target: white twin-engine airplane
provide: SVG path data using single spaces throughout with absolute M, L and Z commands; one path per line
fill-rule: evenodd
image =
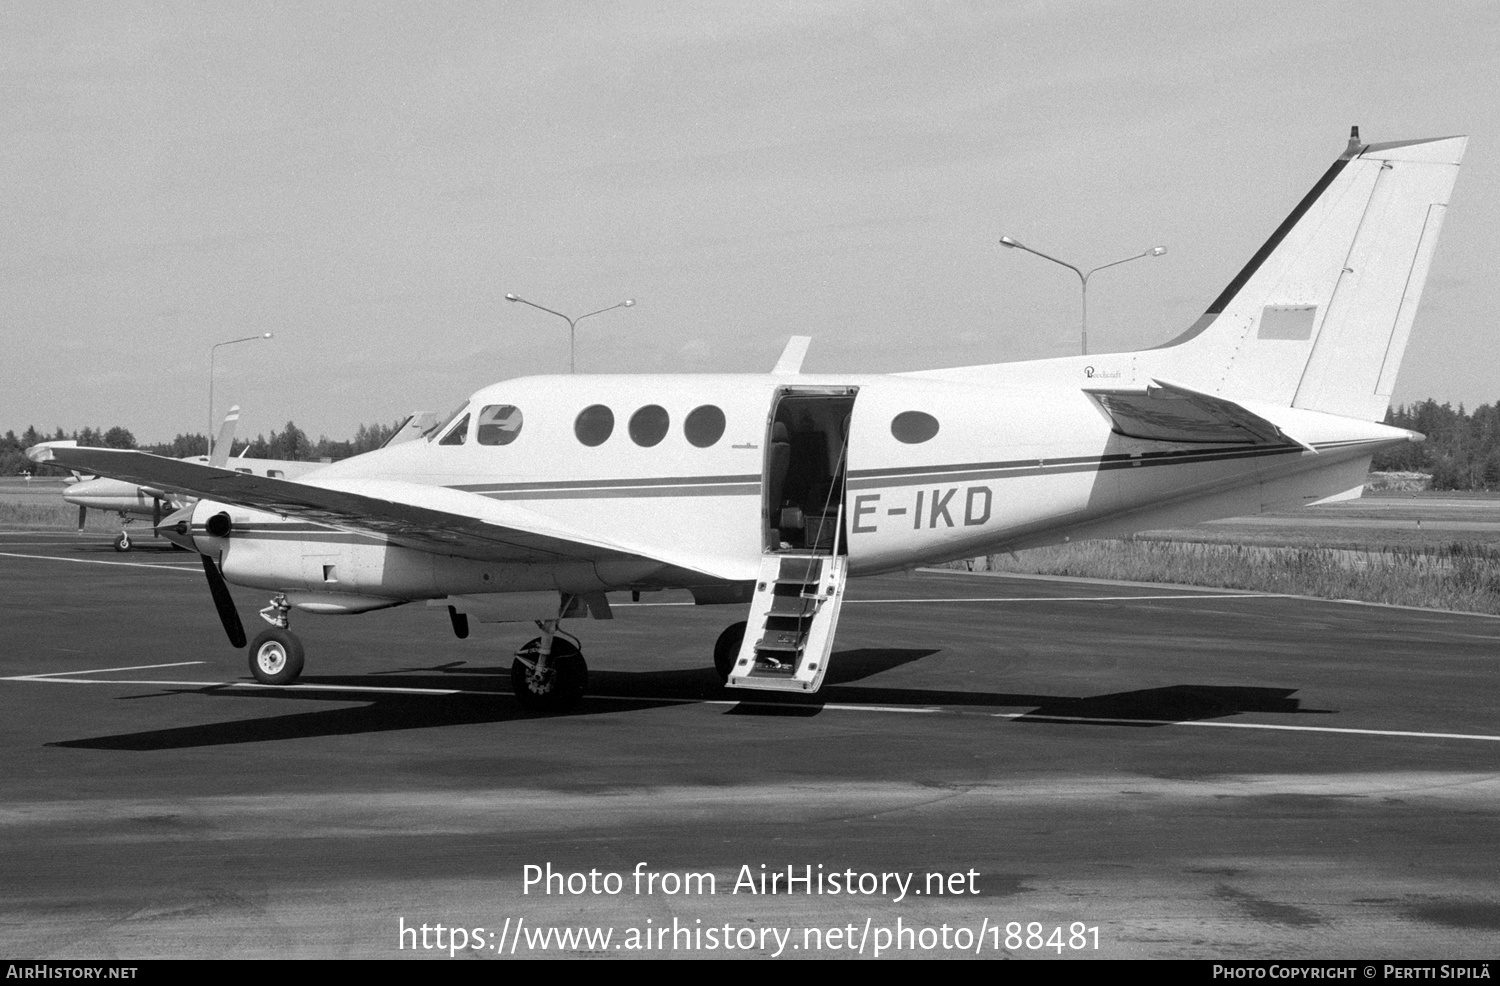
M 514 692 L 526 708 L 564 711 L 582 696 L 588 671 L 574 639 L 558 627 L 566 616 L 611 617 L 607 592 L 689 589 L 698 602 L 748 606 L 747 618 L 725 629 L 714 649 L 715 666 L 730 687 L 815 692 L 827 671 L 846 578 L 1081 538 L 1105 537 L 1359 495 L 1374 451 L 1422 436 L 1382 424 L 1465 144 L 1463 137 L 1364 145 L 1350 146 L 1196 323 L 1169 344 L 1144 351 L 883 375 L 801 374 L 807 339 L 794 339 L 771 374 L 545 376 L 510 380 L 478 391 L 428 437 L 334 463 L 294 483 L 125 451 L 63 448 L 47 452 L 58 463 L 202 498 L 159 525 L 163 534 L 199 552 L 219 614 L 234 647 L 246 640 L 226 583 L 268 590 L 267 629 L 250 645 L 250 668 L 261 683 L 290 684 L 303 668 L 303 647 L 288 628 L 289 612 L 354 613 L 421 600 L 446 607 L 459 638 L 477 621 L 536 621 L 542 635 L 521 648 L 511 669 Z

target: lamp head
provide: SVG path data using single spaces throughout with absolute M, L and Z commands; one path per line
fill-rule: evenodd
M 627 299 L 622 303 L 622 307 L 632 307 L 635 303 L 635 299 Z
M 516 302 L 520 300 L 516 295 L 509 293 L 505 295 L 506 300 L 513 302 Z
M 1150 256 L 1159 256 L 1164 255 L 1167 251 L 1167 247 L 1163 245 L 1159 245 L 1152 248 L 1150 251 Z
M 1000 244 L 1008 248 L 1017 248 L 1021 246 L 1020 243 L 1009 236 L 1002 236 L 1000 239 Z

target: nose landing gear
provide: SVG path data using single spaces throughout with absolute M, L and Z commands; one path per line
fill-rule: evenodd
M 304 650 L 299 638 L 289 630 L 289 604 L 283 594 L 277 594 L 260 614 L 272 627 L 258 635 L 249 647 L 249 665 L 251 673 L 260 683 L 270 685 L 291 685 L 300 676 L 304 663 Z

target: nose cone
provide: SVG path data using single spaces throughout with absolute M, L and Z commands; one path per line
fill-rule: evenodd
M 193 508 L 189 506 L 178 510 L 163 519 L 155 528 L 156 532 L 171 542 L 192 551 L 197 550 L 192 531 L 192 522 Z

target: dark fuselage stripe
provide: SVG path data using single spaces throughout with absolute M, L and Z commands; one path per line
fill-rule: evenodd
M 508 489 L 482 492 L 477 494 L 496 500 L 567 499 L 597 498 L 713 496 L 732 495 L 758 495 L 762 489 L 758 476 L 754 481 L 729 484 L 705 485 L 692 484 L 676 485 L 659 484 L 648 486 L 639 485 L 628 487 L 623 486 L 557 489 L 512 490 Z
M 538 481 L 514 483 L 498 483 L 464 484 L 450 487 L 451 489 L 488 495 L 498 492 L 547 491 L 581 489 L 635 488 L 692 484 L 705 487 L 751 483 L 759 485 L 760 475 L 755 473 L 722 476 L 666 477 L 621 479 L 596 479 L 565 481 Z
M 1219 447 L 1204 449 L 1182 449 L 1147 453 L 1041 459 L 852 471 L 846 487 L 851 491 L 946 483 L 1009 479 L 1069 473 L 1163 466 L 1186 466 L 1269 456 L 1299 455 L 1306 450 L 1296 445 Z M 733 477 L 734 482 L 704 483 L 704 476 L 642 480 L 593 481 L 590 485 L 546 486 L 527 484 L 451 487 L 499 500 L 545 500 L 636 497 L 651 498 L 694 496 L 761 496 L 760 479 L 748 483 L 744 477 Z M 293 520 L 282 523 L 235 523 L 235 537 L 283 541 L 313 541 L 329 544 L 361 544 L 393 537 L 449 537 L 455 539 L 477 536 L 475 531 L 451 532 L 414 523 L 412 532 L 395 530 L 360 533 L 337 530 L 338 518 L 325 524 Z M 1381 443 L 1385 440 L 1353 440 L 1318 444 L 1320 452 Z M 193 525 L 193 536 L 207 537 L 204 525 Z
M 1113 469 L 1140 466 L 1177 465 L 1271 455 L 1297 454 L 1304 451 L 1299 445 L 1239 445 L 1146 452 L 1138 454 L 1119 453 L 1101 456 L 1081 456 L 851 470 L 849 488 L 867 488 L 876 480 L 906 478 L 913 482 L 948 479 L 961 480 L 997 473 L 1015 475 Z M 759 474 L 718 477 L 657 477 L 644 479 L 588 480 L 546 483 L 497 483 L 456 485 L 449 488 L 498 500 L 541 500 L 632 497 L 758 495 L 762 487 Z M 1365 443 L 1363 441 L 1323 443 L 1318 449 L 1327 450 Z

